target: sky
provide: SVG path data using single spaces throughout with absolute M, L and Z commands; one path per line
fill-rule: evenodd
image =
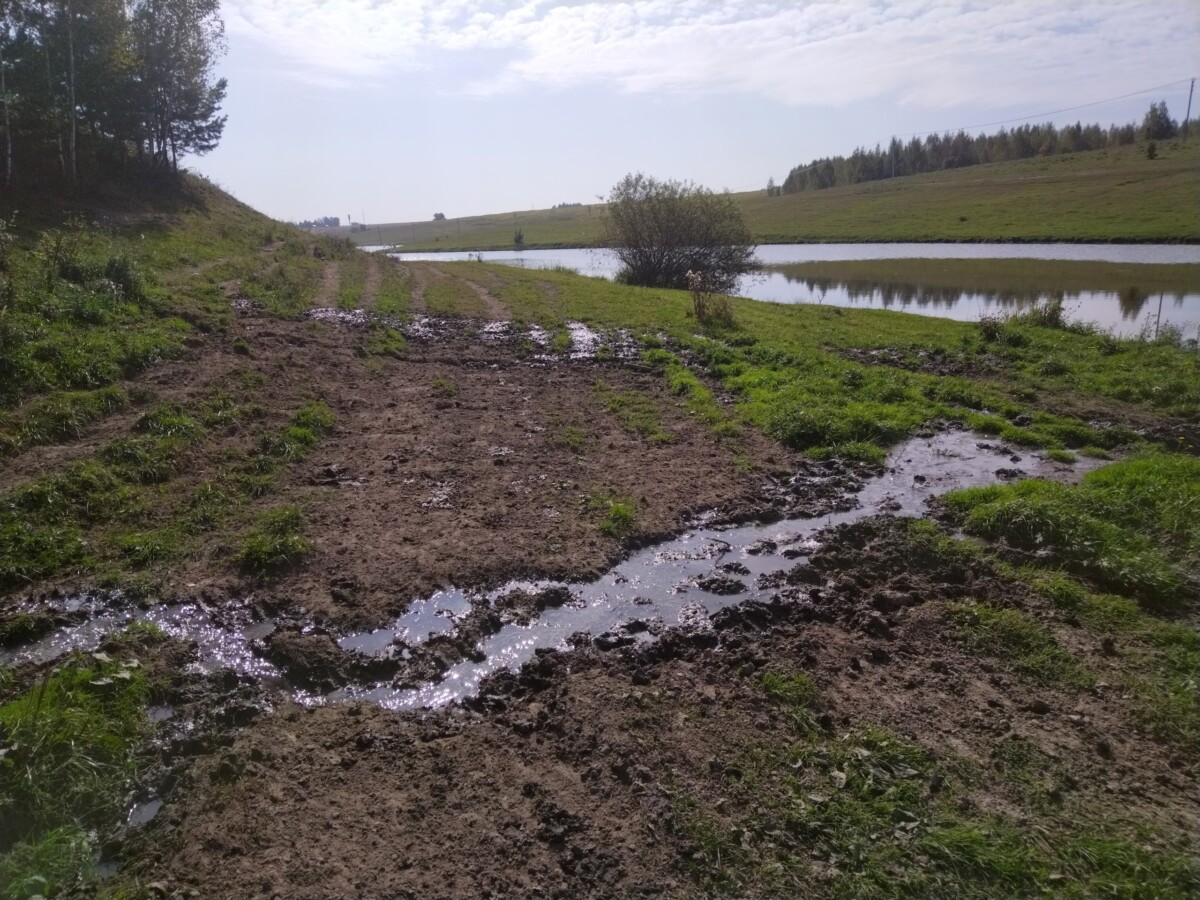
M 224 138 L 216 151 L 185 163 L 274 218 L 295 221 L 329 215 L 377 224 L 594 202 L 629 171 L 693 181 L 713 189 L 750 190 L 781 181 L 793 166 L 923 131 L 996 131 L 998 122 L 1032 116 L 1036 121 L 1121 123 L 1140 119 L 1151 102 L 1165 100 L 1174 119 L 1184 118 L 1190 78 L 1200 75 L 1200 2 L 1193 0 L 902 0 L 898 2 L 766 2 L 751 0 L 629 0 L 625 2 L 534 0 L 224 0 L 227 48 L 217 73 L 229 80 Z

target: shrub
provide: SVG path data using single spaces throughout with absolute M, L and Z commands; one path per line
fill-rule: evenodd
M 613 249 L 624 268 L 619 279 L 633 285 L 687 289 L 689 271 L 703 274 L 709 292 L 728 293 L 741 275 L 754 270 L 752 237 L 738 206 L 728 193 L 718 194 L 690 182 L 662 181 L 639 173 L 626 175 L 609 194 L 602 242 Z

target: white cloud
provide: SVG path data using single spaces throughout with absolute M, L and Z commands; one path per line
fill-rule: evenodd
M 644 0 L 564 3 L 551 0 L 399 0 L 269 0 L 238 2 L 225 3 L 230 38 L 259 42 L 289 62 L 295 75 L 327 83 L 355 83 L 407 69 L 434 67 L 451 90 L 485 94 L 601 84 L 623 92 L 690 93 L 732 92 L 768 97 L 788 104 L 837 106 L 886 94 L 903 103 L 936 108 L 966 103 L 995 106 L 1081 102 L 1188 76 L 1200 65 L 1200 5 L 1191 0 L 1147 0 L 1137 3 L 1096 0 L 1010 0 L 1006 2 L 736 2 Z M 495 71 L 466 83 L 455 71 L 463 55 L 479 50 L 494 51 Z

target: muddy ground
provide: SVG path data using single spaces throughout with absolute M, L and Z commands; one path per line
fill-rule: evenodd
M 228 674 L 179 676 L 151 753 L 156 762 L 134 798 L 165 801 L 148 825 L 123 829 L 105 848 L 121 883 L 164 894 L 205 896 L 599 897 L 699 895 L 711 890 L 763 896 L 822 895 L 822 860 L 808 881 L 766 888 L 751 879 L 736 889 L 712 881 L 708 852 L 684 819 L 697 798 L 721 827 L 755 816 L 754 801 L 731 789 L 748 754 L 796 740 L 796 717 L 764 694 L 763 675 L 806 672 L 821 690 L 809 724 L 831 739 L 869 725 L 890 729 L 941 762 L 922 788 L 928 795 L 957 790 L 961 808 L 1021 819 L 1027 800 L 989 771 L 999 749 L 1019 742 L 1046 759 L 1063 815 L 1076 805 L 1197 831 L 1196 760 L 1132 728 L 1132 700 L 1104 680 L 1088 691 L 1029 684 L 958 642 L 945 604 L 974 598 L 1035 612 L 1100 675 L 1113 666 L 1111 649 L 981 561 L 914 560 L 904 521 L 883 514 L 826 535 L 810 565 L 793 565 L 777 547 L 779 573 L 753 601 L 667 631 L 653 643 L 575 638 L 573 648 L 540 652 L 523 670 L 491 677 L 475 698 L 443 710 L 392 712 L 364 702 L 315 705 L 296 702 L 295 687 L 328 690 L 351 678 L 392 677 L 396 668 L 365 671 L 334 643 L 339 635 L 390 625 L 414 601 L 446 587 L 492 589 L 515 578 L 587 581 L 636 546 L 677 533 L 706 510 L 727 522 L 827 510 L 854 485 L 862 469 L 805 461 L 747 427 L 735 441 L 690 418 L 656 371 L 618 352 L 573 359 L 474 320 L 430 320 L 410 334 L 400 358 L 367 352 L 369 329 L 350 322 L 274 318 L 246 304 L 229 332 L 141 380 L 159 400 L 197 401 L 219 387 L 253 384 L 263 428 L 279 428 L 309 399 L 329 404 L 337 424 L 309 457 L 287 470 L 274 496 L 303 507 L 313 551 L 300 565 L 264 581 L 234 570 L 216 534 L 161 585 L 166 599 L 204 601 L 215 613 L 277 619 L 280 627 L 257 647 L 290 681 L 256 682 Z M 136 408 L 93 427 L 78 443 L 25 452 L 0 471 L 0 489 L 81 457 L 131 428 Z M 196 452 L 178 490 L 212 479 L 232 448 L 250 449 L 257 432 L 246 428 Z M 638 432 L 611 407 L 613 395 L 637 395 L 656 411 L 662 441 Z M 637 520 L 627 536 L 605 534 L 600 527 L 605 496 L 633 500 Z M 186 646 L 144 647 L 146 662 L 180 669 Z M 428 266 L 414 273 L 414 306 L 439 273 Z M 472 651 L 466 645 L 447 648 L 431 675 Z M 966 789 L 949 774 L 962 765 L 984 772 Z M 517 621 L 554 600 L 517 599 Z M 482 286 L 479 301 L 497 318 L 505 310 Z M 63 580 L 59 592 L 85 586 Z
M 944 762 L 923 787 L 981 813 L 1020 815 L 1027 801 L 999 774 L 987 775 L 999 750 L 1014 745 L 1031 747 L 1051 762 L 1057 802 L 1175 822 L 1185 831 L 1199 826 L 1194 800 L 1195 764 L 1128 727 L 1131 707 L 1118 689 L 1103 684 L 1084 694 L 1029 686 L 957 645 L 944 603 L 969 596 L 1029 606 L 986 566 L 939 566 L 914 574 L 902 521 L 880 516 L 840 530 L 806 567 L 793 568 L 771 600 L 718 612 L 709 627 L 680 628 L 648 647 L 602 651 L 586 643 L 567 652 L 545 652 L 516 675 L 497 675 L 463 708 L 398 715 L 365 703 L 308 708 L 287 702 L 226 737 L 229 744 L 178 766 L 179 775 L 158 818 L 124 849 L 137 875 L 207 896 L 681 896 L 701 893 L 693 867 L 699 849 L 680 822 L 682 797 L 701 797 L 732 823 L 748 813 L 745 801 L 721 802 L 749 749 L 786 745 L 796 735 L 792 716 L 763 695 L 762 675 L 808 672 L 822 688 L 817 727 L 832 737 L 871 724 L 892 729 Z M 949 780 L 955 766 L 977 765 L 985 774 L 968 790 Z M 1078 648 L 1090 662 L 1105 666 L 1100 646 Z M 820 895 L 820 879 L 804 888 Z

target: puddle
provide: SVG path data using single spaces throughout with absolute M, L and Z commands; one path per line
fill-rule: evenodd
M 148 801 L 136 804 L 131 808 L 128 817 L 128 825 L 132 827 L 141 827 L 152 821 L 162 808 L 163 800 L 155 798 Z
M 392 316 L 382 316 L 365 309 L 315 308 L 304 312 L 304 318 L 350 328 L 362 328 L 372 324 L 379 324 L 399 330 L 412 339 L 431 344 L 463 332 L 463 319 L 416 315 L 406 322 Z M 574 361 L 593 359 L 602 356 L 619 359 L 634 359 L 640 355 L 640 347 L 628 331 L 620 329 L 609 332 L 600 332 L 581 322 L 569 321 L 564 326 L 571 339 L 571 345 L 564 355 Z M 508 320 L 488 321 L 478 327 L 479 336 L 485 341 L 493 343 L 528 341 L 544 351 L 552 345 L 552 334 L 536 323 L 519 330 Z M 538 353 L 534 359 L 544 362 L 563 358 L 553 353 Z
M 529 626 L 509 624 L 480 644 L 484 662 L 463 661 L 449 669 L 441 680 L 415 689 L 396 689 L 388 685 L 346 687 L 329 695 L 328 700 L 366 699 L 396 710 L 442 705 L 473 695 L 482 679 L 500 670 L 516 668 L 531 659 L 537 649 L 562 647 L 573 633 L 607 634 L 632 622 L 639 623 L 637 639 L 649 639 L 646 626 L 657 619 L 668 625 L 702 625 L 705 616 L 752 598 L 764 598 L 772 592 L 755 588 L 758 577 L 802 563 L 820 547 L 813 536 L 823 529 L 887 512 L 902 516 L 922 516 L 927 499 L 954 489 L 997 483 L 1018 467 L 1024 477 L 1077 478 L 1100 462 L 1086 459 L 1070 467 L 997 444 L 969 432 L 945 432 L 928 439 L 916 438 L 895 449 L 888 458 L 886 474 L 868 481 L 857 495 L 859 507 L 817 518 L 723 528 L 697 527 L 668 542 L 640 550 L 593 583 L 565 585 L 578 602 L 545 611 Z M 516 589 L 541 590 L 553 584 L 523 585 L 512 583 L 487 594 L 487 603 Z
M 903 516 L 923 516 L 927 499 L 954 489 L 991 484 L 1017 477 L 1042 477 L 1074 481 L 1101 462 L 1083 458 L 1071 467 L 967 432 L 951 431 L 908 441 L 889 454 L 884 474 L 868 480 L 848 501 L 858 505 L 820 517 L 716 528 L 702 520 L 674 539 L 637 551 L 594 582 L 583 584 L 513 581 L 485 594 L 449 589 L 413 602 L 391 627 L 341 637 L 341 649 L 366 656 L 400 658 L 435 635 L 451 635 L 474 608 L 488 606 L 501 610 L 498 601 L 517 590 L 532 596 L 552 588 L 566 589 L 572 598 L 535 613 L 530 624 L 507 624 L 481 641 L 473 658 L 450 667 L 440 679 L 417 688 L 396 688 L 390 684 L 348 685 L 323 697 L 295 693 L 296 700 L 309 704 L 366 698 L 392 710 L 443 705 L 472 695 L 485 676 L 522 665 L 540 648 L 565 647 L 572 635 L 585 631 L 596 637 L 617 632 L 614 642 L 648 641 L 665 626 L 703 627 L 711 614 L 749 599 L 767 599 L 773 590 L 759 587 L 759 577 L 804 563 L 820 546 L 815 536 L 823 529 L 885 512 Z M 89 620 L 60 629 L 25 647 L 0 650 L 0 666 L 49 661 L 71 650 L 94 650 L 107 634 L 139 619 L 152 622 L 174 637 L 195 642 L 198 654 L 189 669 L 206 674 L 225 669 L 254 678 L 283 682 L 279 669 L 255 653 L 255 643 L 275 631 L 275 620 L 240 624 L 252 614 L 248 606 L 223 611 L 222 619 L 239 623 L 220 625 L 204 605 L 192 603 L 138 610 L 116 598 L 83 595 L 56 602 L 61 608 L 91 613 Z M 168 719 L 174 712 L 165 706 L 151 711 L 156 720 Z
M 355 634 L 344 637 L 337 642 L 342 649 L 370 655 L 386 655 L 398 639 L 410 645 L 422 643 L 433 635 L 452 631 L 458 618 L 467 614 L 472 606 L 471 600 L 460 590 L 448 590 L 439 592 L 426 599 L 414 601 L 405 614 L 400 617 L 393 627 Z
M 90 602 L 98 609 L 93 617 L 79 624 L 58 629 L 38 641 L 21 647 L 0 649 L 0 665 L 7 666 L 47 662 L 73 651 L 90 651 L 96 649 L 107 635 L 139 620 L 153 623 L 173 638 L 196 642 L 196 658 L 187 668 L 192 672 L 208 675 L 227 668 L 238 674 L 258 678 L 278 678 L 280 674 L 274 665 L 256 655 L 250 643 L 269 634 L 275 629 L 275 620 L 269 619 L 238 628 L 218 624 L 207 609 L 199 603 L 159 605 L 144 609 L 127 606 L 119 595 L 115 595 L 102 605 L 93 598 Z

